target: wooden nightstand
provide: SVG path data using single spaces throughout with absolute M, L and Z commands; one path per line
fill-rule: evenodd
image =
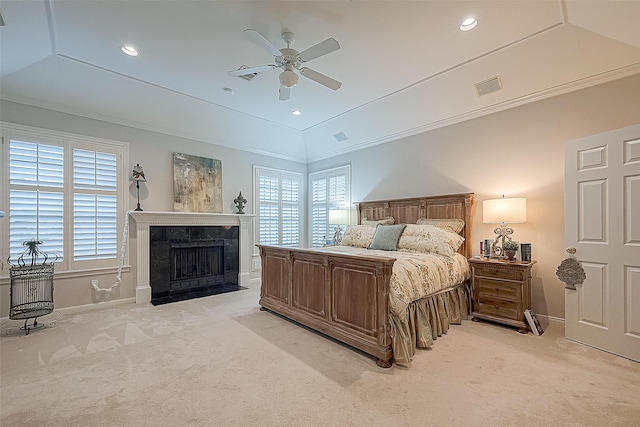
M 523 311 L 530 308 L 531 290 L 531 270 L 536 261 L 526 262 L 511 261 L 482 258 L 471 258 L 469 260 L 472 270 L 473 304 L 472 320 L 477 321 L 481 319 L 497 322 L 516 327 L 520 333 L 526 333 L 530 330 Z

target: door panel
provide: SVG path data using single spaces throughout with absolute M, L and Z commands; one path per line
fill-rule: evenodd
M 586 274 L 585 283 L 576 285 L 576 290 L 565 290 L 565 332 L 567 338 L 635 360 L 640 362 L 640 125 L 621 129 L 568 142 L 565 147 L 565 244 L 576 248 L 576 257 L 582 264 Z
M 588 286 L 584 286 L 580 288 L 579 297 L 579 321 L 583 323 L 605 328 L 608 328 L 608 322 L 607 303 L 609 292 L 608 282 L 607 265 L 592 263 L 583 263 L 583 267 L 589 282 Z

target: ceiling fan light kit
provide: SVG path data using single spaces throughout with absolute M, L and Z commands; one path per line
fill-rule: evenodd
M 284 71 L 280 74 L 279 78 L 280 84 L 286 87 L 290 88 L 297 85 L 299 78 L 297 74 L 293 71 L 293 67 L 287 65 Z
M 327 39 L 301 52 L 289 47 L 295 38 L 294 33 L 284 31 L 281 35 L 287 46 L 286 48 L 278 49 L 269 40 L 256 30 L 248 29 L 243 31 L 255 42 L 264 48 L 273 55 L 275 64 L 271 64 L 253 67 L 247 67 L 243 66 L 239 69 L 227 72 L 231 76 L 243 77 L 251 74 L 255 75 L 259 73 L 277 68 L 284 69 L 279 78 L 280 85 L 279 94 L 279 100 L 289 100 L 291 88 L 298 84 L 299 77 L 295 70 L 305 77 L 333 90 L 338 90 L 343 83 L 316 71 L 302 66 L 302 64 L 340 49 L 339 43 L 333 38 Z

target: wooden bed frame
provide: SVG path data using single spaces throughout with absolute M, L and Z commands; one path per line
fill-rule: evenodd
M 262 310 L 270 310 L 374 356 L 378 358 L 377 364 L 382 367 L 390 367 L 392 363 L 391 330 L 389 315 L 389 283 L 395 259 L 391 257 L 359 256 L 305 249 L 258 245 L 262 260 L 260 305 Z M 397 223 L 415 223 L 419 218 L 438 219 L 461 219 L 465 221 L 465 227 L 460 233 L 466 240 L 458 251 L 468 258 L 471 256 L 471 230 L 473 193 L 388 200 L 355 203 L 359 225 L 364 217 L 371 219 L 394 217 Z

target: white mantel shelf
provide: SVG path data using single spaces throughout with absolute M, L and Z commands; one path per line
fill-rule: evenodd
M 129 211 L 130 216 L 134 219 L 136 225 L 137 259 L 136 303 L 148 303 L 151 299 L 151 287 L 149 282 L 150 238 L 149 230 L 151 226 L 239 226 L 239 268 L 238 281 L 239 285 L 248 285 L 250 278 L 250 269 L 252 252 L 251 229 L 255 215 L 245 214 L 210 213 L 170 212 L 137 211 Z

